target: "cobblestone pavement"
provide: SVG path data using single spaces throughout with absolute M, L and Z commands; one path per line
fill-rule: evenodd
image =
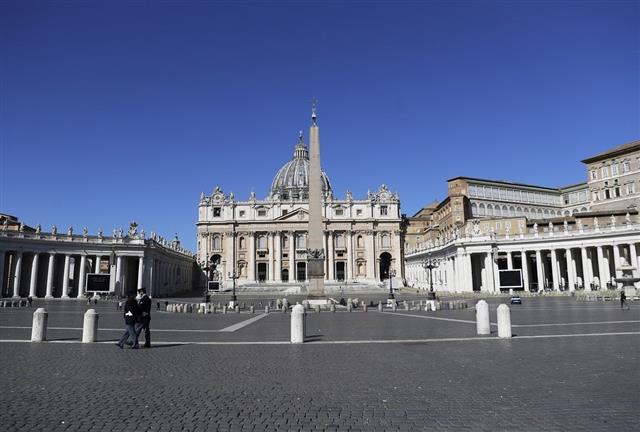
M 248 314 L 206 315 L 156 313 L 152 314 L 153 349 L 121 350 L 107 342 L 119 336 L 122 318 L 112 303 L 98 304 L 101 328 L 114 328 L 100 333 L 101 344 L 78 344 L 85 304 L 59 301 L 49 302 L 49 339 L 58 343 L 0 342 L 0 424 L 3 430 L 80 430 L 404 430 L 533 431 L 596 430 L 611 431 L 640 430 L 640 372 L 640 307 L 636 302 L 630 311 L 621 311 L 616 303 L 583 303 L 567 299 L 525 299 L 524 305 L 511 307 L 514 339 L 482 338 L 476 337 L 473 310 L 383 313 L 355 311 L 307 315 L 307 333 L 314 342 L 301 345 L 289 345 L 289 316 L 276 312 L 234 332 L 217 331 L 252 317 Z M 29 339 L 32 309 L 0 309 L 0 339 Z M 182 344 L 188 342 L 246 342 L 246 345 L 206 345 Z M 282 342 L 276 345 L 255 344 L 251 341 Z M 366 343 L 380 341 L 411 340 L 415 342 Z M 490 301 L 494 323 L 496 301 Z

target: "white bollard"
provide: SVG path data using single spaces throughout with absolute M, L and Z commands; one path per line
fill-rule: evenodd
M 476 305 L 476 316 L 477 334 L 480 335 L 490 334 L 490 327 L 489 306 L 487 302 L 483 300 L 479 300 Z
M 263 313 L 268 314 L 269 314 L 270 310 L 270 308 L 268 304 L 265 307 L 265 312 Z
M 510 308 L 505 304 L 498 305 L 497 312 L 498 336 L 501 338 L 511 338 L 512 336 L 510 316 Z
M 297 303 L 292 309 L 291 314 L 291 343 L 303 343 L 305 334 L 305 310 L 303 306 Z
M 378 311 L 381 312 L 383 311 L 383 305 L 381 301 L 378 304 Z
M 93 309 L 88 309 L 84 315 L 82 343 L 92 343 L 96 342 L 97 338 L 98 326 L 98 322 L 99 314 Z
M 48 314 L 45 308 L 38 308 L 33 315 L 33 319 L 31 341 L 34 342 L 41 342 L 46 341 L 46 332 L 47 328 Z

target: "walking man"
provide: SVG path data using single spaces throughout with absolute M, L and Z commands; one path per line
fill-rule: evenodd
M 138 338 L 143 328 L 145 333 L 145 342 L 144 346 L 147 348 L 150 348 L 150 319 L 151 301 L 144 287 L 141 287 L 138 291 L 140 298 L 138 302 L 140 313 L 139 321 L 136 325 L 136 331 Z
M 630 306 L 628 304 L 626 300 L 626 294 L 624 290 L 622 290 L 620 294 L 621 309 L 622 309 L 623 311 L 626 304 L 627 310 L 630 310 Z

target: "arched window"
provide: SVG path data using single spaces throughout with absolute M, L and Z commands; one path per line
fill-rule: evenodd
M 479 206 L 479 216 L 485 216 L 485 207 L 484 203 L 481 203 Z
M 246 247 L 246 242 L 244 237 L 240 237 L 239 240 L 239 249 L 245 249 Z
M 344 248 L 345 246 L 345 242 L 344 235 L 342 234 L 337 234 L 335 237 L 335 247 L 338 248 Z
M 521 207 L 517 207 L 516 210 L 516 216 L 524 216 L 523 209 Z
M 285 235 L 285 236 L 282 237 L 282 245 L 283 249 L 285 249 L 289 247 L 289 237 Z
M 515 216 L 515 208 L 512 206 L 510 206 L 509 209 L 509 211 L 508 215 L 512 217 Z
M 492 204 L 488 204 L 487 207 L 487 216 L 494 216 L 494 208 Z
M 471 207 L 471 211 L 473 216 L 477 216 L 478 214 L 477 204 L 476 203 L 472 203 Z
M 221 237 L 217 235 L 213 237 L 213 242 L 212 246 L 214 250 L 218 250 L 221 249 Z
M 362 248 L 364 247 L 363 243 L 363 239 L 362 235 L 358 235 L 357 240 L 357 246 L 358 248 Z

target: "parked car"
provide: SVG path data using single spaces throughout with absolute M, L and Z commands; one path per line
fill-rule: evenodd
M 520 296 L 512 296 L 510 300 L 510 303 L 513 304 L 522 304 L 522 301 Z

